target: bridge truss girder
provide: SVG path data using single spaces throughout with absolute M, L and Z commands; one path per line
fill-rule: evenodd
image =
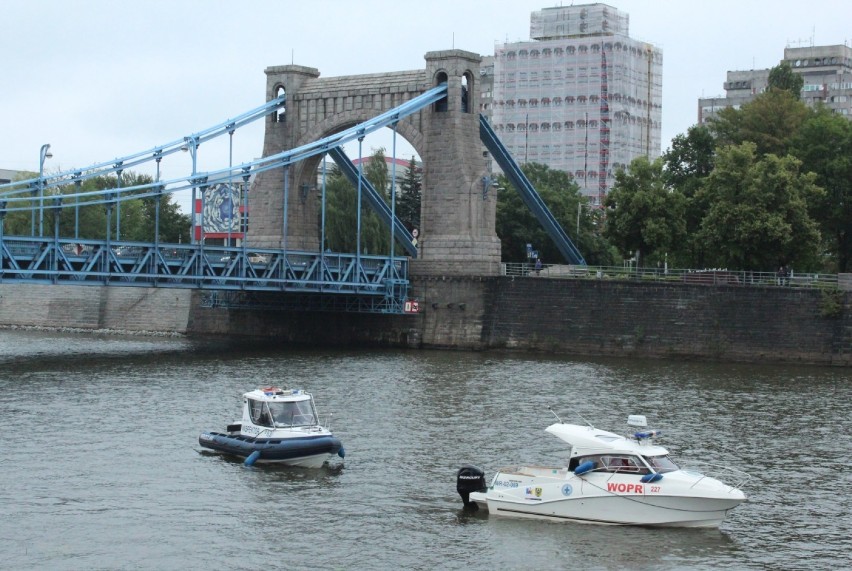
M 252 296 L 229 296 L 229 292 L 276 292 L 281 295 L 263 302 L 263 306 L 275 305 L 292 310 L 315 310 L 354 311 L 372 313 L 403 313 L 408 293 L 408 258 L 274 249 L 252 249 L 194 244 L 152 244 L 126 241 L 105 243 L 93 240 L 55 239 L 32 237 L 0 237 L 0 283 L 20 283 L 198 289 L 220 291 L 218 296 L 205 296 L 207 306 L 251 307 Z

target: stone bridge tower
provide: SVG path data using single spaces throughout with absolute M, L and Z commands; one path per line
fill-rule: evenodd
M 441 83 L 447 82 L 449 97 L 400 121 L 396 132 L 408 141 L 420 156 L 423 164 L 420 252 L 418 259 L 411 262 L 412 273 L 422 275 L 494 275 L 499 273 L 500 244 L 495 231 L 496 193 L 484 194 L 482 180 L 487 174 L 487 164 L 479 138 L 480 56 L 459 49 L 426 53 L 424 70 L 323 78 L 317 69 L 294 65 L 267 67 L 267 101 L 286 92 L 287 100 L 284 111 L 267 116 L 263 154 L 267 156 L 300 146 L 344 130 L 393 108 Z M 288 195 L 286 233 L 283 217 L 284 208 L 285 170 L 277 169 L 259 174 L 249 194 L 250 226 L 248 241 L 249 245 L 317 251 L 319 247 L 318 202 L 316 198 L 316 171 L 321 159 L 315 156 L 286 169 Z

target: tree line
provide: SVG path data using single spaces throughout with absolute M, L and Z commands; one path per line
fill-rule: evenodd
M 107 203 L 94 204 L 100 197 L 79 197 L 79 203 L 72 202 L 71 198 L 64 199 L 63 206 L 59 211 L 59 237 L 77 237 L 83 239 L 102 239 L 106 236 L 108 215 Z M 118 208 L 114 202 L 111 209 L 110 229 L 113 237 L 120 226 L 120 240 L 153 242 L 155 238 L 155 222 L 157 215 L 157 197 L 144 197 L 136 199 L 123 200 Z M 54 197 L 66 194 L 92 192 L 117 188 L 151 184 L 155 181 L 150 175 L 138 174 L 128 170 L 121 173 L 120 186 L 117 174 L 103 175 L 81 181 L 80 185 L 66 185 L 57 189 L 46 189 L 44 197 L 44 233 L 48 236 L 54 235 Z M 159 200 L 159 238 L 161 242 L 172 243 L 188 241 L 190 226 L 190 217 L 180 212 L 180 208 L 173 200 L 171 194 L 163 193 Z M 28 211 L 12 211 L 4 216 L 4 234 L 26 236 L 32 232 L 32 213 Z M 33 198 L 33 205 L 38 206 L 38 198 Z M 38 232 L 38 220 L 34 231 Z
M 665 263 L 682 268 L 724 267 L 733 270 L 774 271 L 783 265 L 797 270 L 834 273 L 850 271 L 852 252 L 852 122 L 824 106 L 809 107 L 800 100 L 803 79 L 783 63 L 770 71 L 768 90 L 740 108 L 726 108 L 706 125 L 696 125 L 674 138 L 670 147 L 654 162 L 639 156 L 625 170 L 619 170 L 602 208 L 589 208 L 572 176 L 539 164 L 525 164 L 522 169 L 590 265 L 619 265 L 627 258 L 641 266 L 652 267 Z M 526 261 L 525 243 L 533 243 L 544 260 L 558 263 L 562 257 L 514 191 L 499 193 L 496 230 L 502 241 L 504 261 Z M 499 185 L 508 189 L 508 180 L 500 177 Z
M 623 256 L 634 252 L 649 266 L 665 256 L 680 267 L 724 267 L 737 270 L 772 270 L 785 265 L 804 271 L 827 272 L 849 272 L 852 246 L 852 122 L 823 105 L 810 108 L 799 99 L 803 80 L 785 63 L 770 70 L 768 90 L 740 108 L 725 108 L 705 126 L 699 125 L 674 138 L 671 147 L 657 160 L 635 159 L 627 170 L 616 173 L 616 181 L 605 202 L 605 235 Z

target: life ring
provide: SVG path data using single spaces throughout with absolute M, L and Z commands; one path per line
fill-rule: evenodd
M 273 393 L 273 394 L 281 392 L 281 389 L 280 389 L 276 387 L 268 386 L 270 387 L 265 387 L 261 389 L 262 392 L 267 393 Z

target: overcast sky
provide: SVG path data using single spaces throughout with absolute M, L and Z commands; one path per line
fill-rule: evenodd
M 77 168 L 142 151 L 217 124 L 265 103 L 265 67 L 292 63 L 318 68 L 323 77 L 423 69 L 425 52 L 455 48 L 486 55 L 493 54 L 495 43 L 529 40 L 530 11 L 571 3 L 536 0 L 315 0 L 306 1 L 234 0 L 0 0 L 0 63 L 0 130 L 0 168 L 37 171 L 40 145 L 50 142 L 53 156 L 45 166 L 51 170 Z M 606 3 L 630 14 L 630 36 L 662 47 L 664 60 L 662 138 L 664 151 L 674 137 L 696 122 L 698 97 L 722 94 L 726 71 L 777 66 L 785 47 L 843 44 L 852 40 L 852 2 L 845 0 L 615 0 Z M 262 121 L 234 135 L 234 165 L 259 156 L 262 149 Z M 212 170 L 228 166 L 227 137 L 199 149 L 199 170 Z M 185 156 L 162 165 L 166 180 L 186 174 Z

